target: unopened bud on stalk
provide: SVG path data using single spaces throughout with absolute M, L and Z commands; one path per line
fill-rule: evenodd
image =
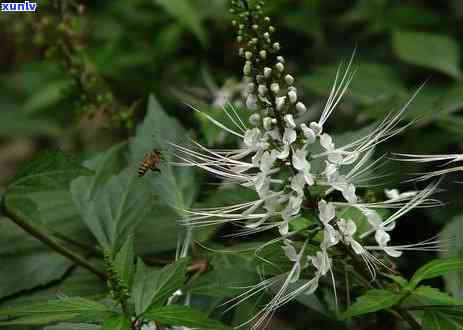
M 289 74 L 288 73 L 285 77 L 285 81 L 288 85 L 292 86 L 290 85 L 293 85 L 294 81 L 294 78 Z
M 271 90 L 274 94 L 278 94 L 280 90 L 280 87 L 278 83 L 272 83 L 270 87 Z
M 260 115 L 256 113 L 252 114 L 249 118 L 249 122 L 253 125 L 255 126 L 259 124 L 260 120 Z
M 288 97 L 290 102 L 292 103 L 296 103 L 297 101 L 297 92 L 293 90 L 292 90 L 288 92 Z
M 266 79 L 270 78 L 270 77 L 272 73 L 272 69 L 268 67 L 265 67 L 264 70 L 264 76 Z
M 267 94 L 268 90 L 268 88 L 264 85 L 259 85 L 258 88 L 258 92 L 260 96 L 265 96 Z
M 285 68 L 283 63 L 280 62 L 276 64 L 275 67 L 279 72 L 283 72 Z

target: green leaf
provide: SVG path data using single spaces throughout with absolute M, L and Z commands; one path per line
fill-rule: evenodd
M 449 257 L 456 258 L 456 257 L 463 258 L 463 215 L 459 215 L 446 224 L 440 235 L 441 240 L 444 244 L 441 254 L 442 257 L 449 258 Z M 463 299 L 463 272 L 451 272 L 443 275 L 446 288 L 453 296 Z
M 389 308 L 393 306 L 399 302 L 402 297 L 402 295 L 386 290 L 373 289 L 368 291 L 357 299 L 354 304 L 352 304 L 344 314 L 345 317 L 352 317 L 374 312 Z
M 10 138 L 15 137 L 26 137 L 47 136 L 58 137 L 62 132 L 61 128 L 54 119 L 29 116 L 18 110 L 5 110 L 3 108 L 0 117 L 0 137 L 6 137 Z
M 429 279 L 443 275 L 453 271 L 463 271 L 463 258 L 447 258 L 445 259 L 440 259 L 434 260 L 419 268 L 415 273 L 410 281 L 409 286 L 412 289 L 416 287 L 421 280 Z
M 43 84 L 36 92 L 29 97 L 27 99 L 23 106 L 24 111 L 28 113 L 33 113 L 38 112 L 42 110 L 46 110 L 51 107 L 55 105 L 64 98 L 65 92 L 70 86 L 70 80 L 65 79 L 67 80 L 48 81 L 47 84 Z
M 125 316 L 121 315 L 117 315 L 110 318 L 104 322 L 101 330 L 130 330 L 131 328 L 131 323 Z
M 72 262 L 63 256 L 43 246 L 33 250 L 16 255 L 10 256 L 0 256 L 1 261 L 0 274 L 0 297 L 5 297 L 26 290 L 32 289 L 62 278 L 72 265 Z
M 157 321 L 163 324 L 175 326 L 183 326 L 198 329 L 211 329 L 209 330 L 232 329 L 224 325 L 220 322 L 216 320 L 208 318 L 207 315 L 200 311 L 187 306 L 171 305 L 172 306 L 157 307 L 148 309 L 143 315 L 148 319 Z
M 32 292 L 28 291 L 16 296 L 4 300 L 0 305 L 0 310 L 4 307 L 18 307 L 55 299 L 59 293 L 59 295 L 70 297 L 79 297 L 94 300 L 104 299 L 108 294 L 106 283 L 94 274 L 82 267 L 77 267 L 72 270 L 62 279 L 56 283 L 50 284 L 45 287 L 36 289 Z M 51 263 L 48 260 L 43 262 Z
M 177 120 L 167 115 L 164 110 L 152 94 L 149 100 L 147 112 L 146 116 L 142 124 L 137 128 L 135 137 L 130 143 L 130 161 L 138 164 L 143 158 L 146 153 L 158 148 L 167 162 L 173 160 L 169 152 L 163 152 L 171 149 L 170 143 L 185 144 L 189 138 L 186 131 Z M 152 188 L 159 196 L 164 203 L 180 210 L 191 206 L 196 196 L 198 187 L 197 186 L 195 171 L 189 167 L 172 167 L 166 162 L 161 162 L 160 168 L 162 174 L 152 174 L 148 175 L 146 181 L 151 182 Z
M 100 330 L 102 326 L 92 324 L 78 323 L 60 323 L 60 324 L 52 326 L 45 327 L 45 330 Z
M 175 262 L 166 266 L 159 270 L 149 270 L 140 259 L 138 262 L 132 293 L 135 303 L 135 310 L 137 315 L 142 314 L 149 307 L 156 307 L 161 305 L 176 291 L 183 286 L 186 279 L 186 273 L 187 267 L 190 262 L 188 258 L 182 258 Z
M 197 14 L 201 12 L 199 9 L 194 7 L 191 1 L 177 0 L 155 0 L 158 4 L 164 8 L 168 13 L 178 20 L 179 23 L 189 29 L 200 40 L 203 45 L 207 45 L 207 40 L 206 33 L 201 23 L 201 17 Z
M 134 244 L 133 235 L 129 235 L 126 241 L 120 250 L 117 254 L 114 261 L 114 266 L 121 280 L 126 284 L 129 289 L 129 291 L 132 286 L 133 278 L 135 270 L 135 266 L 134 259 L 135 261 Z
M 52 235 L 56 233 L 72 236 L 79 236 L 82 240 L 87 237 L 86 230 L 70 200 L 70 196 L 68 192 L 70 181 L 78 176 L 91 174 L 90 170 L 81 166 L 79 162 L 72 157 L 61 152 L 43 152 L 40 156 L 21 169 L 8 186 L 3 198 L 3 204 L 8 214 L 25 222 L 29 227 L 61 245 Z M 0 293 L 1 297 L 46 284 L 62 277 L 65 273 L 72 266 L 72 262 L 52 251 L 37 240 L 33 239 L 21 229 L 14 228 L 9 224 L 2 224 L 1 227 L 9 229 L 0 233 L 0 237 L 5 244 L 11 241 L 11 245 L 2 245 L 1 251 L 3 262 L 11 268 L 1 267 L 0 272 L 1 280 Z
M 448 308 L 434 308 L 430 310 L 425 312 L 422 320 L 422 324 L 423 330 L 461 330 L 463 327 L 463 312 L 460 307 L 456 309 Z
M 140 180 L 135 169 L 128 168 L 118 175 L 111 177 L 94 199 L 87 200 L 82 192 L 85 188 L 85 182 L 79 179 L 75 180 L 72 184 L 71 191 L 76 205 L 80 211 L 83 219 L 97 240 L 104 249 L 118 250 L 124 240 L 126 239 L 128 234 L 134 231 L 138 224 L 151 212 L 153 196 L 149 184 L 144 180 Z
M 458 299 L 448 295 L 447 293 L 443 292 L 438 289 L 428 286 L 418 286 L 412 293 L 404 302 L 404 304 L 411 305 L 463 305 L 463 300 Z
M 45 327 L 45 330 L 100 330 L 102 326 L 92 324 L 78 323 L 61 323 L 57 325 Z
M 7 320 L 8 324 L 43 324 L 50 323 L 54 321 L 58 321 L 69 320 L 81 316 L 85 318 L 98 318 L 105 317 L 110 311 L 107 306 L 91 300 L 75 297 L 77 298 L 66 298 L 44 302 L 37 303 L 30 305 L 0 309 L 0 317 L 17 318 L 13 320 Z
M 447 35 L 434 34 L 418 32 L 396 31 L 393 35 L 393 46 L 395 54 L 402 60 L 408 63 L 433 69 L 447 74 L 457 79 L 461 79 L 462 75 L 459 65 L 460 63 L 460 53 L 458 44 L 454 39 Z
M 172 167 L 166 162 L 160 162 L 161 174 L 150 172 L 140 179 L 149 183 L 153 192 L 159 197 L 159 201 L 153 201 L 154 206 L 152 211 L 140 225 L 135 235 L 136 250 L 143 254 L 150 254 L 175 249 L 178 236 L 185 228 L 177 222 L 184 214 L 181 210 L 191 208 L 198 192 L 199 185 L 195 170 L 190 167 Z M 167 115 L 154 96 L 150 96 L 146 117 L 142 124 L 137 127 L 136 137 L 130 141 L 130 162 L 137 165 L 143 158 L 145 153 L 149 152 L 155 148 L 160 150 L 167 161 L 173 160 L 168 152 L 171 148 L 168 142 L 172 142 L 182 144 L 188 141 L 187 133 L 177 120 Z

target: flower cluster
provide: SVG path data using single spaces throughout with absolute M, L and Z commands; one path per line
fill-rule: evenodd
M 414 208 L 439 205 L 439 201 L 429 197 L 436 191 L 437 183 L 431 183 L 424 190 L 402 193 L 396 190 L 386 190 L 386 199 L 380 202 L 364 200 L 358 191 L 376 178 L 373 173 L 383 158 L 373 159 L 374 147 L 401 132 L 408 126 L 399 126 L 402 116 L 408 105 L 389 115 L 367 134 L 352 141 L 339 145 L 326 130 L 326 123 L 345 93 L 353 76 L 351 59 L 342 71 L 339 67 L 327 101 L 317 121 L 306 122 L 307 106 L 301 101 L 294 77 L 287 72 L 285 57 L 280 56 L 281 44 L 273 40 L 275 30 L 269 17 L 265 17 L 262 12 L 263 0 L 252 6 L 246 1 L 232 0 L 232 11 L 238 19 L 232 23 L 238 30 L 239 55 L 244 59 L 243 71 L 246 90 L 246 106 L 250 109 L 249 124 L 245 123 L 232 107 L 223 108 L 235 128 L 229 127 L 204 114 L 210 120 L 225 131 L 242 139 L 242 147 L 232 150 L 211 150 L 196 142 L 197 150 L 173 144 L 181 164 L 198 167 L 231 182 L 251 188 L 257 193 L 255 200 L 231 206 L 208 209 L 185 210 L 188 225 L 201 226 L 234 222 L 242 228 L 236 235 L 252 234 L 263 231 L 277 229 L 280 236 L 268 244 L 280 243 L 292 266 L 286 273 L 266 280 L 249 290 L 246 295 L 253 295 L 269 288 L 277 292 L 261 312 L 252 319 L 255 328 L 261 328 L 275 309 L 301 294 L 311 294 L 317 289 L 320 279 L 330 273 L 334 285 L 334 248 L 353 259 L 362 261 L 373 278 L 378 267 L 388 267 L 375 253 L 382 252 L 391 257 L 398 257 L 406 250 L 430 250 L 439 248 L 439 241 L 432 240 L 410 245 L 390 246 L 390 234 L 399 218 Z M 307 211 L 317 215 L 301 246 L 293 239 L 301 231 L 292 227 L 294 220 L 304 216 Z M 360 219 L 343 218 L 343 211 L 354 208 L 362 215 Z M 383 219 L 378 209 L 396 209 Z M 300 275 L 306 269 L 312 276 L 307 279 Z M 315 250 L 306 248 L 314 242 L 318 242 Z M 237 298 L 238 303 L 247 297 L 243 295 Z

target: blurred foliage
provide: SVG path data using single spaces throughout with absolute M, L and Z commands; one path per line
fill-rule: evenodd
M 79 238 L 78 248 L 99 260 L 89 260 L 96 267 L 101 267 L 101 251 L 85 250 L 89 246 L 96 246 L 95 238 L 104 246 L 120 247 L 126 220 L 133 227 L 140 220 L 135 238 L 136 253 L 147 258 L 171 258 L 176 246 L 177 235 L 184 229 L 176 223 L 179 208 L 197 205 L 204 207 L 215 206 L 217 201 L 237 202 L 244 199 L 246 193 L 223 186 L 217 189 L 213 178 L 201 178 L 188 169 L 163 169 L 168 175 L 142 182 L 134 181 L 136 167 L 144 152 L 155 147 L 169 149 L 166 145 L 156 145 L 156 137 L 184 142 L 190 130 L 208 145 L 227 147 L 237 142 L 233 137 L 218 131 L 188 108 L 185 103 L 226 119 L 220 107 L 230 102 L 239 107 L 241 64 L 238 56 L 226 0 L 49 1 L 40 1 L 37 13 L 1 13 L 0 88 L 0 151 L 16 141 L 30 141 L 35 149 L 20 160 L 27 162 L 47 148 L 58 148 L 78 154 L 77 160 L 59 153 L 29 164 L 12 182 L 5 194 L 7 206 L 20 213 L 38 230 L 51 235 L 65 247 L 76 247 L 76 243 L 62 238 L 70 234 Z M 288 65 L 299 78 L 301 96 L 310 106 L 309 117 L 318 116 L 340 62 L 349 60 L 353 50 L 357 49 L 354 61 L 357 72 L 350 89 L 329 126 L 336 133 L 354 131 L 371 123 L 405 104 L 421 85 L 426 83 L 410 105 L 407 120 L 419 119 L 403 134 L 381 147 L 381 152 L 463 153 L 463 77 L 462 71 L 463 33 L 463 3 L 459 0 L 440 1 L 354 0 L 272 0 L 267 7 L 268 14 L 273 17 Z M 0 303 L 9 306 L 64 294 L 92 299 L 104 294 L 104 284 L 84 269 L 73 267 L 72 263 L 0 217 Z M 444 179 L 440 198 L 450 203 L 443 208 L 415 212 L 408 216 L 420 222 L 402 221 L 393 239 L 398 243 L 426 239 L 443 229 L 442 236 L 463 241 L 461 189 L 454 189 L 455 176 Z M 204 310 L 215 311 L 224 299 L 235 294 L 230 286 L 253 282 L 255 274 L 245 266 L 259 262 L 247 254 L 223 255 L 211 258 L 211 270 L 190 289 L 202 298 L 192 302 Z M 333 329 L 345 329 L 344 323 L 327 320 L 326 316 L 335 313 L 330 294 L 320 294 L 301 303 L 311 308 L 303 317 L 297 316 L 298 306 L 296 302 L 278 314 L 275 329 L 305 329 L 309 317 L 313 330 L 329 321 Z M 412 255 L 399 259 L 398 268 L 406 275 L 413 275 L 417 268 L 434 256 L 425 254 Z M 443 283 L 438 280 L 432 283 L 445 288 L 456 297 L 463 298 L 462 274 L 449 273 Z M 128 203 L 117 215 L 112 212 L 119 200 L 108 199 L 102 190 L 125 201 L 136 200 L 150 207 L 133 210 Z M 235 312 L 232 322 L 237 324 L 255 311 L 256 302 L 244 304 Z M 16 154 L 10 151 L 0 154 L 0 174 L 13 165 L 7 161 Z M 204 230 L 198 236 L 201 242 L 223 236 L 223 228 L 218 231 Z M 392 187 L 399 183 L 401 189 L 413 189 L 413 184 L 400 181 L 398 173 L 386 177 Z M 444 309 L 425 319 L 430 330 L 433 318 L 452 318 L 451 311 Z M 353 306 L 366 305 L 375 300 L 379 292 L 370 292 Z M 104 236 L 105 221 L 122 226 L 111 230 L 112 236 Z M 420 285 L 415 292 L 425 297 L 437 295 Z M 383 170 L 388 173 L 399 172 L 398 163 L 391 162 Z M 461 248 L 443 254 L 447 257 L 463 256 Z M 35 329 L 28 326 L 8 326 L 4 329 Z M 85 226 L 85 219 L 100 219 L 91 223 L 90 231 Z M 47 171 L 47 161 L 53 162 L 53 171 Z M 380 296 L 395 302 L 397 296 Z M 153 308 L 152 314 L 168 316 Z M 97 153 L 116 143 L 121 142 L 102 153 Z M 426 169 L 413 167 L 412 173 Z M 231 246 L 235 243 L 231 238 L 225 242 Z M 0 177 L 1 185 L 9 178 Z

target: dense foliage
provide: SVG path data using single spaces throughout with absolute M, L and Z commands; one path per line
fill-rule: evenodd
M 0 328 L 8 330 L 134 329 L 229 329 L 236 326 L 277 329 L 463 329 L 463 215 L 461 176 L 463 156 L 463 77 L 461 64 L 463 7 L 460 1 L 404 1 L 383 0 L 329 1 L 147 0 L 106 2 L 52 0 L 39 2 L 37 13 L 0 13 L 2 45 L 0 61 L 5 69 L 0 75 L 0 176 L 2 200 L 0 219 Z M 140 162 L 154 150 L 162 155 L 149 169 L 139 174 Z M 352 167 L 363 175 L 349 182 Z

